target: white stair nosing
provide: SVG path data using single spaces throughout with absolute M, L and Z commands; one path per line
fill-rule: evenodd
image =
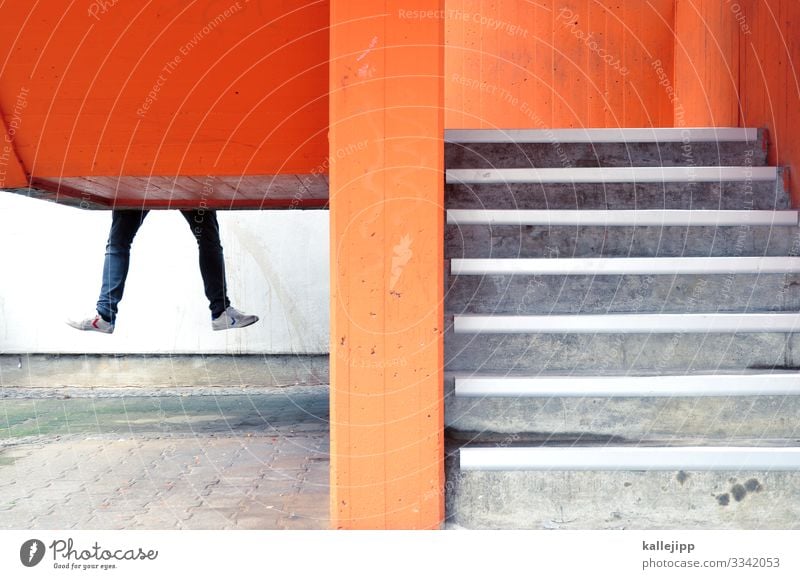
M 793 210 L 638 210 L 492 210 L 470 209 L 447 209 L 447 223 L 459 225 L 527 225 L 558 226 L 742 226 L 798 226 L 800 212 Z
M 765 332 L 790 333 L 800 330 L 800 313 L 736 313 L 668 314 L 652 313 L 648 314 L 624 314 L 510 315 L 455 315 L 453 329 L 456 334 L 473 333 L 500 334 L 527 333 L 654 333 L 761 333 Z
M 661 471 L 667 470 L 718 471 L 800 471 L 800 448 L 792 447 L 560 447 L 467 447 L 460 448 L 460 468 L 465 471 L 478 470 L 503 471 L 526 470 L 578 470 L 582 471 L 625 470 Z
M 677 183 L 775 181 L 778 174 L 777 167 L 688 167 L 679 166 L 675 167 L 625 167 L 603 168 L 539 168 L 477 169 L 446 169 L 446 184 L 488 184 L 561 183 L 573 184 L 584 183 Z
M 741 142 L 754 143 L 758 137 L 758 128 L 710 128 L 698 127 L 696 128 L 634 128 L 600 129 L 505 129 L 446 129 L 444 138 L 445 142 L 458 143 L 591 143 L 597 144 L 610 143 L 662 143 Z
M 737 396 L 777 396 L 800 395 L 800 373 L 766 373 L 760 374 L 645 376 L 546 376 L 524 377 L 502 376 L 475 376 L 455 378 L 455 396 L 460 397 L 686 397 Z
M 498 258 L 451 258 L 450 269 L 452 275 L 662 275 L 777 274 L 800 273 L 800 257 L 781 256 L 759 257 L 726 257 L 623 257 L 601 258 Z

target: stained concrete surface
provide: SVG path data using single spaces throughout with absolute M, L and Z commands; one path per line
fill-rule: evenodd
M 4 386 L 0 391 L 0 529 L 324 529 L 328 527 L 328 388 L 324 385 L 308 386 L 203 389 L 158 389 L 16 388 Z

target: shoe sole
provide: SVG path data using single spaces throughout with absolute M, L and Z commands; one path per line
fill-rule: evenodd
M 247 327 L 252 325 L 259 321 L 259 319 L 256 315 L 253 320 L 246 323 L 237 325 L 220 327 L 216 327 L 212 326 L 213 331 L 221 331 L 233 329 L 239 329 Z

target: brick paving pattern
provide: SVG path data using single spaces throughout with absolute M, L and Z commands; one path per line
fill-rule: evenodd
M 19 439 L 0 439 L 0 529 L 328 529 L 328 471 L 329 467 L 327 417 L 320 409 L 328 404 L 326 389 L 292 401 L 284 394 L 265 394 L 266 400 L 250 396 L 252 416 L 243 403 L 235 412 L 225 408 L 217 413 L 230 426 L 220 429 L 218 420 L 209 420 L 210 409 L 220 408 L 217 397 L 207 396 L 196 404 L 202 408 L 203 427 L 181 415 L 191 431 L 163 433 L 136 429 L 129 433 L 73 434 L 60 433 Z M 120 418 L 113 413 L 99 414 L 97 420 L 109 422 Z M 0 399 L 0 428 L 3 424 L 1 409 L 4 401 Z M 170 418 L 162 415 L 159 423 Z

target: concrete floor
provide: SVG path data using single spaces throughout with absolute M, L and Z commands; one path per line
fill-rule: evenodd
M 215 389 L 136 390 L 0 388 L 0 529 L 324 529 L 328 527 L 328 388 L 324 386 L 292 386 L 283 388 Z

